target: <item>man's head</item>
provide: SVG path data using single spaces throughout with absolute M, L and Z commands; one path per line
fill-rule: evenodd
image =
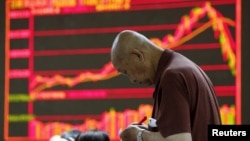
M 157 68 L 159 59 L 163 49 L 159 48 L 143 35 L 137 32 L 129 30 L 124 30 L 117 35 L 113 43 L 111 51 L 111 60 L 115 68 L 120 72 L 128 76 L 131 81 L 136 83 L 143 84 L 151 85 L 155 82 L 154 81 L 155 72 Z

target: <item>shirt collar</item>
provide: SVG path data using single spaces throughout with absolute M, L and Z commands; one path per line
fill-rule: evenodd
M 169 63 L 172 55 L 173 53 L 173 51 L 169 49 L 165 49 L 160 58 L 158 64 L 154 80 L 154 84 L 155 82 L 156 86 L 159 81 L 163 72 L 166 68 L 166 67 Z

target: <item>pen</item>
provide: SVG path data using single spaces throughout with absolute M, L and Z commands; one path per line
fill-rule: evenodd
M 144 115 L 143 119 L 140 120 L 138 124 L 139 125 L 140 125 L 148 118 L 145 116 Z

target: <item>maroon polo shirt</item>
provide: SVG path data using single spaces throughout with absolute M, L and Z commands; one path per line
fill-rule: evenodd
M 154 118 L 157 120 L 157 130 L 161 133 L 163 137 L 166 137 L 174 134 L 186 132 L 191 132 L 193 141 L 208 141 L 207 133 L 207 129 L 209 124 L 221 124 L 218 102 L 215 93 L 213 85 L 210 80 L 204 72 L 196 64 L 186 57 L 178 53 L 168 49 L 163 52 L 161 56 L 156 73 L 155 80 L 156 87 L 153 96 L 154 100 L 154 104 L 152 116 Z

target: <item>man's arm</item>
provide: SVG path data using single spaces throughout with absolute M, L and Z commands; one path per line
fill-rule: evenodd
M 159 133 L 161 132 L 152 132 L 145 130 L 144 130 L 142 134 L 142 141 L 192 141 L 192 138 L 190 133 L 180 133 L 171 135 L 165 138 Z
M 139 141 L 137 140 L 137 136 L 140 130 L 141 132 L 142 130 L 142 141 L 192 141 L 191 133 L 186 133 L 188 132 L 182 133 L 174 134 L 164 138 L 160 133 L 161 132 L 153 132 L 143 129 L 138 126 L 134 125 L 129 125 L 120 135 L 122 141 Z

